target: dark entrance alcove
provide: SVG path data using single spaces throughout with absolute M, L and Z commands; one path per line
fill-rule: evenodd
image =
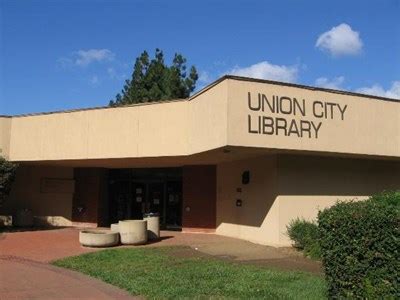
M 109 217 L 110 223 L 115 223 L 120 220 L 129 219 L 142 219 L 145 213 L 158 213 L 160 216 L 160 224 L 162 228 L 171 229 L 180 229 L 182 225 L 182 168 L 136 168 L 134 169 L 110 169 L 108 176 L 109 206 Z

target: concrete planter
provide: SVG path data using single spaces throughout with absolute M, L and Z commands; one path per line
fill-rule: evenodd
M 12 221 L 13 217 L 10 215 L 0 215 L 0 228 L 3 227 L 7 227 L 12 226 Z
M 119 236 L 118 232 L 114 232 L 106 230 L 82 230 L 79 234 L 79 241 L 82 246 L 93 247 L 108 247 L 117 245 L 119 242 Z
M 147 229 L 147 220 L 123 220 L 125 221 L 120 221 L 118 226 L 122 245 L 123 244 L 135 245 L 139 245 L 147 243 L 148 238 Z
M 110 230 L 114 232 L 119 232 L 119 230 L 118 223 L 113 223 L 112 225 L 111 223 Z
M 160 219 L 158 215 L 152 216 L 151 214 L 143 219 L 147 221 L 148 240 L 156 240 L 160 238 Z

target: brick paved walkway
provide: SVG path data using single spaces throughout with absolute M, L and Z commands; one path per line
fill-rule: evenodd
M 98 280 L 82 274 L 47 264 L 48 261 L 89 252 L 96 250 L 81 247 L 78 241 L 78 229 L 60 229 L 58 230 L 33 231 L 6 233 L 0 234 L 0 299 L 104 299 L 135 299 L 126 292 Z
M 94 299 L 98 300 L 109 299 L 135 299 L 126 292 L 100 281 L 76 272 L 56 267 L 45 263 L 37 262 L 10 256 L 0 256 L 0 299 Z

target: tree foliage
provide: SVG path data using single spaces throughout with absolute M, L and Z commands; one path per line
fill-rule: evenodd
M 0 156 L 0 206 L 2 205 L 9 194 L 11 190 L 11 186 L 15 178 L 17 166 L 17 164 L 8 161 L 4 158 Z
M 193 65 L 187 73 L 186 59 L 180 54 L 176 53 L 170 66 L 166 65 L 164 59 L 164 55 L 161 50 L 156 49 L 154 58 L 150 59 L 149 55 L 145 50 L 136 60 L 131 79 L 126 81 L 121 93 L 117 94 L 115 99 L 110 101 L 110 106 L 116 106 L 128 104 L 148 102 L 159 101 L 182 98 L 187 98 L 194 89 L 198 76 L 196 68 Z

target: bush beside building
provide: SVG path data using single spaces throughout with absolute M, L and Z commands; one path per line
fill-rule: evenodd
M 290 222 L 290 223 L 287 227 L 287 231 L 290 238 L 294 243 L 293 246 L 298 249 L 304 252 L 304 254 L 308 256 L 313 259 L 320 259 L 321 251 L 319 241 L 319 235 L 318 224 L 314 222 L 307 221 L 303 219 L 298 218 Z
M 319 242 L 321 248 L 322 258 L 330 298 L 397 298 L 400 292 L 400 191 L 386 192 L 373 196 L 366 201 L 358 202 L 340 202 L 328 209 L 321 211 L 318 216 Z
M 18 165 L 14 163 L 10 162 L 4 158 L 0 156 L 0 207 L 1 207 L 6 198 L 9 194 L 11 190 L 11 187 L 16 175 L 16 172 Z

